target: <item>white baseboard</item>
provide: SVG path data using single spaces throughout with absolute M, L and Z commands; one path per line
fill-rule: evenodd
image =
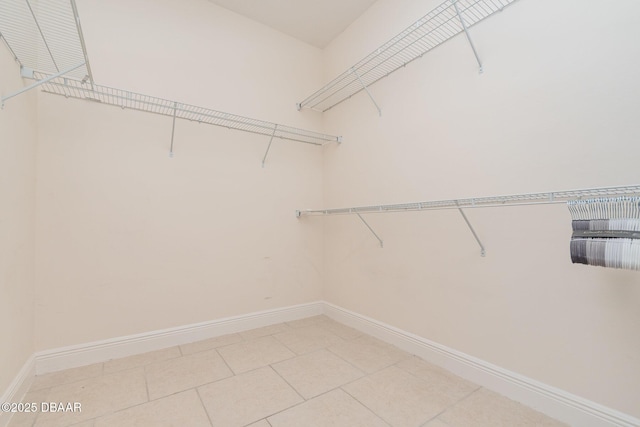
M 610 427 L 614 426 L 631 427 L 640 427 L 640 420 L 631 416 L 518 374 L 389 325 L 332 304 L 324 302 L 324 313 L 330 318 L 387 342 L 448 370 L 462 377 L 501 394 L 575 427 Z
M 35 366 L 37 375 L 91 364 L 161 349 L 223 335 L 318 315 L 323 314 L 323 302 L 318 302 L 309 303 L 257 312 L 205 322 L 110 339 L 81 344 L 39 352 L 35 354 Z
M 526 377 L 373 319 L 326 302 L 315 302 L 235 316 L 212 321 L 110 339 L 39 352 L 30 358 L 2 397 L 2 401 L 20 400 L 30 385 L 34 375 L 87 365 L 223 335 L 318 315 L 323 313 L 335 320 L 383 340 L 444 368 L 460 376 L 576 427 L 640 427 L 640 420 L 631 416 Z M 0 427 L 4 427 L 8 421 L 8 416 L 3 419 L 0 413 Z
M 27 360 L 17 375 L 7 389 L 0 398 L 0 403 L 11 402 L 16 403 L 21 402 L 24 396 L 31 386 L 35 373 L 35 358 L 32 354 Z M 4 427 L 8 425 L 12 415 L 12 413 L 6 413 L 0 410 L 0 427 Z

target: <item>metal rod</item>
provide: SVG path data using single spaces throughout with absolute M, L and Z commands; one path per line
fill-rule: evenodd
M 564 203 L 569 200 L 607 196 L 624 196 L 640 194 L 640 185 L 607 187 L 538 193 L 532 193 L 449 200 L 424 201 L 412 203 L 368 206 L 345 208 L 310 210 L 302 210 L 301 215 L 319 215 L 342 214 L 400 212 L 420 210 L 439 210 L 465 208 L 484 208 L 555 204 Z
M 380 243 L 380 247 L 383 248 L 383 241 L 376 233 L 371 227 L 359 213 L 356 213 L 356 214 L 359 218 L 370 231 L 376 238 L 379 242 Z
M 86 63 L 82 63 L 77 65 L 73 67 L 53 75 L 47 77 L 32 84 L 21 89 L 16 92 L 1 98 L 1 105 L 3 109 L 5 101 L 18 95 L 28 91 L 41 85 L 51 80 L 61 76 L 83 66 Z
M 58 66 L 50 49 L 45 38 L 36 16 L 29 1 L 30 0 L 25 0 L 26 3 L 30 11 L 33 18 L 35 24 L 38 30 L 42 40 L 56 69 L 56 71 L 60 71 Z
M 473 235 L 475 239 L 479 245 L 481 249 L 481 256 L 484 257 L 486 256 L 486 251 L 484 246 L 480 240 L 474 229 L 463 210 L 459 207 L 458 209 L 466 223 Z
M 266 151 L 262 160 L 262 168 L 266 167 L 265 166 L 265 164 L 266 158 L 268 154 L 274 137 L 277 130 L 277 125 L 278 127 L 277 123 L 274 127 L 273 133 L 272 134 Z
M 15 53 L 11 47 L 6 39 L 0 31 L 0 39 L 2 39 L 6 47 L 7 47 L 14 58 L 15 61 L 22 65 L 19 60 Z
M 355 68 L 351 70 L 356 76 L 361 85 L 368 95 L 378 111 L 380 116 L 382 115 L 380 107 L 378 105 L 370 92 L 367 87 L 361 79 Z
M 461 14 L 457 4 L 457 0 L 451 0 L 465 33 L 467 39 L 470 45 L 479 67 L 479 72 L 482 73 L 483 71 L 483 66 L 475 47 L 471 37 L 467 26 Z
M 175 128 L 177 109 L 177 102 L 174 102 L 174 109 L 173 120 L 171 137 L 171 141 L 169 157 L 173 157 L 174 155 L 173 150 L 174 140 Z
M 89 61 L 85 42 L 80 21 L 79 15 L 76 4 L 75 0 L 71 0 L 71 4 L 75 20 L 77 31 L 79 36 L 82 49 L 85 60 L 85 64 L 90 81 L 93 89 L 94 82 L 92 73 Z

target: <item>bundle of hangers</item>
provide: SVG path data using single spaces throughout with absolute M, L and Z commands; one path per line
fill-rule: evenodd
M 570 246 L 572 262 L 614 268 L 640 270 L 640 197 L 616 197 L 614 198 L 602 198 L 586 200 L 575 200 L 567 202 L 572 218 L 573 233 Z

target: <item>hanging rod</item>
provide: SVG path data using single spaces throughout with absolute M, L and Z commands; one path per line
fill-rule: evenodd
M 172 118 L 184 119 L 195 122 L 209 124 L 281 139 L 316 145 L 323 145 L 334 142 L 341 142 L 341 137 L 311 131 L 232 114 L 151 96 L 95 84 L 84 82 L 68 78 L 58 77 L 41 84 L 44 92 L 72 98 L 82 99 L 120 107 L 163 115 Z M 35 72 L 34 77 L 39 80 L 47 78 L 46 74 Z
M 66 74 L 71 77 L 81 79 L 93 80 L 76 5 L 74 0 L 0 0 L 0 33 L 5 43 L 21 67 L 42 72 L 51 75 L 67 70 L 78 64 L 84 65 Z
M 516 0 L 447 0 L 419 20 L 381 46 L 320 89 L 297 104 L 298 110 L 306 108 L 324 112 L 370 86 L 379 80 L 404 66 L 457 35 L 474 25 L 514 2 Z
M 302 216 L 352 214 L 396 212 L 428 210 L 494 207 L 533 205 L 564 203 L 569 200 L 574 200 L 590 198 L 640 195 L 640 185 L 608 187 L 538 193 L 533 193 L 487 197 L 429 201 L 412 203 L 380 205 L 332 209 L 306 210 L 296 210 L 296 217 Z

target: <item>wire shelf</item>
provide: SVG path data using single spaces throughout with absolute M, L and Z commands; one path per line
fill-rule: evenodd
M 288 140 L 315 145 L 322 145 L 333 142 L 341 142 L 340 137 L 273 123 L 178 102 L 151 96 L 95 84 L 91 85 L 71 78 L 57 77 L 42 84 L 43 92 L 60 95 L 70 98 L 82 99 L 125 108 L 157 114 L 202 123 Z M 46 74 L 35 72 L 35 79 L 42 80 L 48 77 Z
M 511 195 L 432 201 L 398 204 L 368 206 L 345 208 L 314 210 L 305 210 L 297 211 L 297 215 L 324 215 L 347 214 L 376 213 L 448 209 L 493 207 L 564 203 L 570 200 L 576 200 L 593 198 L 640 195 L 640 185 L 629 186 L 594 188 L 588 189 Z
M 8 47 L 16 60 L 22 67 L 50 74 L 55 74 L 69 69 L 83 63 L 84 65 L 66 73 L 70 77 L 93 80 L 85 47 L 76 6 L 74 0 L 1 0 L 0 5 L 0 36 Z
M 457 14 L 455 2 L 466 27 L 470 27 L 508 6 L 516 0 L 447 0 L 399 34 L 381 46 L 359 62 L 298 104 L 298 108 L 308 108 L 324 112 L 354 95 L 386 76 L 425 54 L 465 30 Z

